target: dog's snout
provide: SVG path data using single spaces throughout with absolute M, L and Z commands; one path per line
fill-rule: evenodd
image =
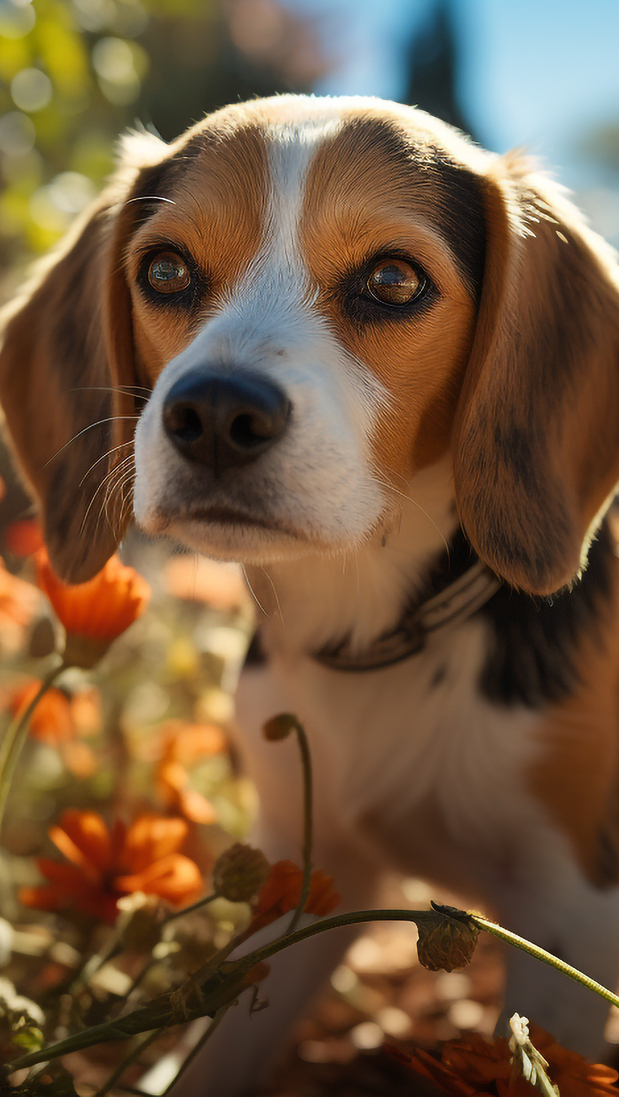
M 173 385 L 164 401 L 163 420 L 167 435 L 177 449 L 187 458 L 212 469 L 218 475 L 227 468 L 245 465 L 255 460 L 278 441 L 286 430 L 292 406 L 283 391 L 271 381 L 259 375 L 248 373 L 214 373 L 201 370 L 186 374 Z

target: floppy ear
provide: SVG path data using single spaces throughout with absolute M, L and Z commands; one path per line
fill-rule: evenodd
M 127 241 L 144 206 L 139 197 L 156 194 L 158 163 L 170 150 L 154 137 L 130 138 L 132 157 L 141 141 L 143 165 L 123 163 L 111 185 L 60 246 L 42 265 L 22 294 L 3 314 L 4 337 L 0 358 L 0 397 L 16 457 L 40 505 L 45 539 L 53 565 L 59 575 L 71 582 L 82 582 L 100 570 L 115 549 L 128 522 L 130 509 L 122 499 L 123 479 L 131 460 L 131 441 L 115 450 L 114 416 L 135 416 L 134 400 L 120 389 L 136 387 L 129 290 L 124 278 L 122 258 Z
M 507 159 L 486 180 L 487 257 L 478 325 L 454 429 L 454 468 L 456 495 L 462 525 L 479 556 L 506 581 L 528 592 L 546 596 L 574 580 L 583 565 L 600 512 L 619 478 L 619 284 L 614 252 L 584 224 L 577 210 L 541 175 L 527 173 L 526 165 Z

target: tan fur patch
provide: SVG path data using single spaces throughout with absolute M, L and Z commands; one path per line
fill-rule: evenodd
M 428 137 L 409 133 L 410 153 L 406 156 L 404 135 L 393 128 L 392 120 L 355 118 L 338 133 L 325 139 L 309 169 L 301 229 L 302 243 L 314 283 L 319 287 L 319 304 L 344 347 L 371 368 L 392 396 L 391 406 L 380 418 L 371 442 L 376 468 L 393 481 L 408 480 L 415 472 L 438 459 L 448 447 L 455 406 L 472 339 L 475 304 L 441 232 L 441 208 L 436 169 L 424 167 L 420 147 Z M 418 262 L 430 276 L 440 293 L 432 306 L 409 315 L 394 313 L 380 321 L 357 324 L 347 316 L 337 289 L 343 278 L 376 255 L 388 256 L 390 252 L 402 252 Z
M 263 132 L 240 112 L 222 111 L 195 128 L 170 160 L 170 181 L 166 183 L 165 196 L 175 204 L 162 203 L 132 239 L 125 263 L 132 289 L 134 313 L 134 334 L 139 358 L 152 384 L 166 363 L 183 349 L 212 312 L 226 298 L 258 249 L 263 233 L 267 186 L 266 147 Z M 202 309 L 190 313 L 174 307 L 155 306 L 144 298 L 134 283 L 144 249 L 161 243 L 179 244 L 198 265 L 205 278 L 206 292 Z

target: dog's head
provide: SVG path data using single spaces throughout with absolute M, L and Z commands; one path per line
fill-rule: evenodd
M 147 533 L 165 533 L 209 555 L 260 563 L 313 550 L 328 552 L 353 549 L 379 527 L 401 489 L 419 472 L 451 453 L 460 521 L 480 557 L 510 583 L 539 594 L 554 591 L 577 575 L 595 519 L 619 477 L 619 288 L 612 255 L 553 187 L 515 158 L 494 158 L 422 112 L 374 100 L 286 97 L 238 105 L 212 115 L 170 146 L 148 136 L 130 138 L 113 184 L 10 313 L 0 365 L 0 391 L 17 454 L 42 503 L 46 536 L 56 569 L 74 582 L 93 575 L 113 550 L 127 520 L 135 434 L 134 513 Z

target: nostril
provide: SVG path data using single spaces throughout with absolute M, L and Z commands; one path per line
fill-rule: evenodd
M 177 405 L 167 410 L 166 419 L 166 424 L 168 431 L 176 436 L 179 441 L 189 444 L 198 440 L 203 435 L 203 423 L 198 413 L 193 407 Z
M 228 427 L 230 440 L 241 449 L 250 450 L 265 443 L 264 442 L 272 437 L 274 432 L 272 423 L 264 421 L 257 415 L 245 413 L 236 416 Z

